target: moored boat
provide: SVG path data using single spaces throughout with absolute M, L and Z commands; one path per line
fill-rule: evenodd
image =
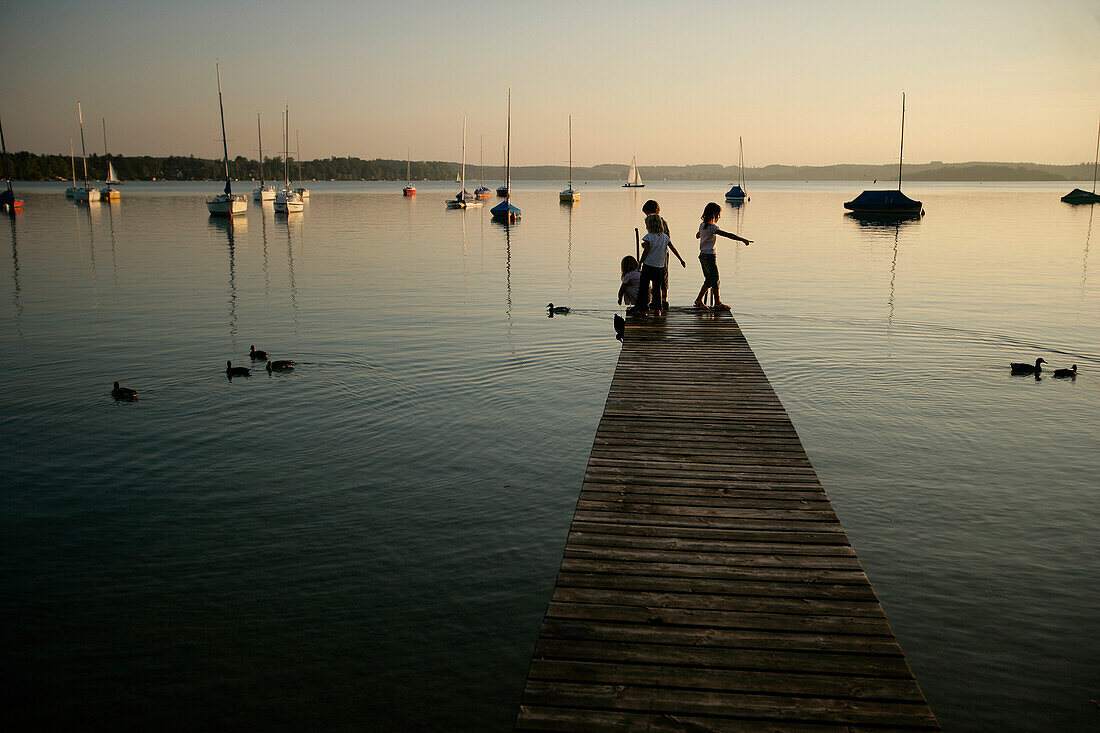
M 1072 191 L 1061 198 L 1061 201 L 1072 204 L 1091 204 L 1100 203 L 1100 195 L 1096 194 L 1097 174 L 1097 167 L 1100 162 L 1100 124 L 1098 124 L 1097 142 L 1096 151 L 1094 162 L 1094 173 L 1092 191 L 1088 192 L 1082 189 L 1076 188 Z
M 22 210 L 25 202 L 15 197 L 12 185 L 12 170 L 9 157 L 6 150 L 6 143 L 3 135 L 2 122 L 0 122 L 0 147 L 4 160 L 6 183 L 6 190 L 0 193 L 0 210 L 10 213 L 14 213 Z
M 79 187 L 74 187 L 74 200 L 78 203 L 85 203 L 98 202 L 101 197 L 100 190 L 89 185 L 87 172 L 86 149 L 83 129 L 82 110 L 80 101 L 78 99 L 78 119 L 80 128 L 82 148 L 82 157 L 84 176 L 83 186 Z
M 559 201 L 562 203 L 573 203 L 579 200 L 579 192 L 573 189 L 572 172 L 571 132 L 571 114 L 569 120 L 569 182 L 568 187 L 559 193 Z
M 503 187 L 506 200 L 491 208 L 491 214 L 494 220 L 509 223 L 517 221 L 521 215 L 521 210 L 510 202 L 510 86 L 508 96 L 505 163 L 506 181 Z
M 899 152 L 899 177 L 897 190 L 868 190 L 863 192 L 851 201 L 844 203 L 845 208 L 857 214 L 884 216 L 924 216 L 922 202 L 911 199 L 903 194 L 901 190 L 902 180 L 902 167 L 904 143 L 905 94 L 903 92 L 901 123 L 901 144 Z
M 303 181 L 302 180 L 300 149 L 300 139 L 298 130 L 296 130 L 296 157 L 299 175 L 299 182 Z M 294 190 L 303 201 L 310 199 L 310 189 L 300 186 Z
M 207 198 L 206 203 L 210 215 L 231 217 L 245 212 L 247 208 L 247 198 L 242 194 L 234 194 L 232 190 L 229 166 L 227 145 L 224 121 L 224 111 L 220 81 L 220 65 L 216 64 L 216 68 L 218 88 L 219 108 L 223 141 L 223 157 L 225 173 L 225 187 L 222 193 Z
M 411 147 L 407 151 L 407 162 L 406 177 L 407 181 L 406 185 L 403 189 L 403 196 L 408 197 L 416 196 L 417 190 L 415 186 L 411 183 Z
M 264 159 L 262 149 L 261 114 L 257 112 L 258 151 L 260 164 L 260 185 L 253 192 L 253 200 L 262 202 L 275 200 L 276 192 L 274 186 L 266 184 L 264 178 Z
M 465 188 L 465 153 L 466 131 L 466 119 L 464 116 L 463 125 L 462 152 L 462 158 L 459 178 L 460 188 L 454 199 L 445 201 L 448 209 L 463 209 L 483 206 L 482 202 L 479 200 Z
M 105 118 L 102 119 L 105 155 L 107 159 L 107 173 L 105 181 L 105 187 L 100 191 L 102 200 L 115 201 L 120 200 L 121 196 L 120 191 L 112 186 L 121 185 L 109 156 Z
M 288 105 L 284 112 L 284 157 L 284 172 L 285 184 L 283 189 L 276 194 L 274 205 L 275 212 L 286 214 L 299 213 L 304 210 L 304 202 L 302 197 L 296 190 L 292 188 L 289 179 L 288 143 L 289 115 Z
M 739 135 L 739 147 L 738 180 L 737 184 L 731 184 L 731 188 L 726 192 L 725 197 L 726 201 L 732 204 L 739 204 L 748 201 L 749 197 L 745 188 L 743 158 L 743 144 L 742 139 Z
M 636 160 L 636 156 L 632 156 L 632 162 L 628 174 L 627 181 L 622 187 L 633 188 L 639 188 L 645 186 L 638 171 Z

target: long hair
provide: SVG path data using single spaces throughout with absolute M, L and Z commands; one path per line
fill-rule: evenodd
M 702 221 L 709 222 L 712 220 L 717 220 L 721 214 L 721 208 L 719 204 L 712 202 L 706 205 L 701 216 Z
M 628 273 L 639 269 L 639 265 L 634 256 L 626 255 L 621 262 L 621 273 L 624 277 Z

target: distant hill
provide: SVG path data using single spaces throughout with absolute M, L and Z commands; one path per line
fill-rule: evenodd
M 952 163 L 935 162 L 904 165 L 904 179 L 911 181 L 1031 181 L 1092 180 L 1092 163 L 1063 166 L 1028 163 L 976 162 Z M 111 156 L 111 161 L 122 180 L 217 180 L 225 174 L 221 160 L 181 156 Z M 824 166 L 800 166 L 774 165 L 745 169 L 748 181 L 889 181 L 897 178 L 897 164 L 873 165 L 840 164 Z M 386 159 L 365 160 L 354 157 L 332 157 L 302 162 L 302 176 L 309 180 L 405 180 L 405 161 Z M 23 180 L 68 180 L 71 174 L 69 155 L 39 155 L 20 151 L 11 155 L 15 178 Z M 702 164 L 679 166 L 640 166 L 644 181 L 735 180 L 738 172 L 735 166 Z M 443 161 L 418 161 L 411 164 L 413 180 L 454 180 L 460 169 L 459 163 Z M 602 164 L 590 167 L 573 167 L 574 181 L 603 180 L 625 180 L 629 166 L 625 164 Z M 567 166 L 515 166 L 511 176 L 518 180 L 568 180 Z M 231 174 L 236 180 L 259 179 L 259 161 L 239 156 L 231 162 Z M 264 178 L 268 180 L 282 179 L 283 160 L 276 157 L 264 159 Z M 106 157 L 92 154 L 88 159 L 89 175 L 101 181 L 106 169 Z M 504 171 L 502 166 L 485 166 L 484 173 L 486 182 L 503 181 Z M 467 164 L 468 182 L 474 181 L 477 168 Z

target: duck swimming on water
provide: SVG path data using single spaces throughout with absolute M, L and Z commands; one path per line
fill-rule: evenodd
M 133 389 L 120 386 L 119 382 L 115 381 L 113 386 L 112 395 L 116 400 L 132 400 L 137 398 L 137 391 Z
M 266 365 L 266 369 L 269 373 L 273 371 L 288 371 L 293 369 L 295 365 L 295 362 L 291 360 L 276 360 L 274 361 L 268 361 Z
M 250 355 L 251 359 L 256 360 L 265 360 L 265 361 L 269 359 L 267 352 L 260 350 L 255 349 L 253 344 L 250 348 Z
M 242 367 L 232 367 L 231 361 L 227 361 L 226 374 L 229 379 L 235 376 L 242 376 L 246 377 L 250 376 L 250 369 Z
M 1016 375 L 1028 375 L 1032 374 L 1037 375 L 1041 373 L 1042 369 L 1041 364 L 1046 363 L 1045 359 L 1041 357 L 1036 359 L 1034 365 L 1027 363 L 1010 363 L 1011 374 Z
M 550 313 L 555 314 L 567 314 L 570 312 L 570 308 L 563 306 L 556 306 L 552 303 L 548 303 L 547 309 Z
M 1053 375 L 1056 378 L 1075 378 L 1078 372 L 1077 365 L 1073 364 L 1070 369 L 1058 369 L 1054 370 Z

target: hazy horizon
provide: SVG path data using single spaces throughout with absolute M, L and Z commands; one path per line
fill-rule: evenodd
M 467 163 L 479 163 L 482 137 L 486 164 L 501 163 L 507 88 L 512 85 L 512 162 L 518 166 L 565 165 L 568 157 L 567 118 L 573 116 L 573 156 L 575 165 L 627 164 L 636 155 L 640 166 L 736 164 L 738 136 L 744 137 L 746 165 L 884 165 L 897 160 L 902 90 L 907 93 L 905 161 L 1008 162 L 1072 165 L 1093 160 L 1100 107 L 1100 5 L 1082 0 L 938 3 L 689 3 L 623 2 L 501 6 L 490 3 L 314 3 L 305 14 L 297 3 L 191 3 L 186 5 L 120 0 L 92 4 L 49 0 L 29 5 L 4 2 L 10 16 L 18 6 L 21 33 L 5 39 L 0 59 L 8 73 L 0 77 L 0 109 L 9 150 L 64 154 L 71 136 L 79 150 L 76 103 L 82 100 L 88 153 L 104 151 L 100 120 L 106 116 L 111 153 L 126 155 L 221 157 L 215 63 L 220 58 L 230 156 L 257 157 L 256 112 L 263 112 L 265 155 L 278 153 L 282 105 L 290 104 L 291 148 L 300 129 L 302 160 L 336 157 L 403 160 L 409 147 L 416 161 L 459 161 L 464 116 L 468 117 Z

